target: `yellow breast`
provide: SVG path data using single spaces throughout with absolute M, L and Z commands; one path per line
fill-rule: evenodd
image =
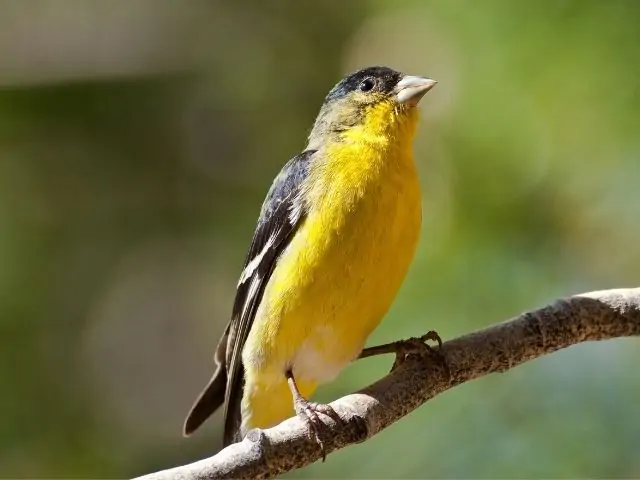
M 298 304 L 295 315 L 301 323 L 287 322 L 282 331 L 283 338 L 297 337 L 305 342 L 295 356 L 294 371 L 299 369 L 299 376 L 320 382 L 331 380 L 345 365 L 358 355 L 368 337 L 377 326 L 391 305 L 411 263 L 420 231 L 421 213 L 420 191 L 415 169 L 409 152 L 395 151 L 378 156 L 376 151 L 368 152 L 372 170 L 358 183 L 346 166 L 338 177 L 332 178 L 331 185 L 318 189 L 318 206 L 312 211 L 283 263 L 283 268 L 273 284 L 275 288 L 284 287 L 291 275 L 299 275 L 304 278 L 304 288 L 298 290 L 300 297 L 292 292 L 285 299 L 288 305 Z M 364 152 L 361 147 L 339 152 L 344 162 L 357 162 Z M 347 193 L 339 194 L 342 182 L 351 186 Z
M 306 220 L 279 261 L 266 289 L 262 306 L 251 336 L 261 343 L 263 352 L 276 352 L 279 359 L 293 363 L 294 374 L 321 382 L 328 380 L 359 353 L 367 337 L 378 324 L 390 306 L 407 272 L 417 243 L 421 219 L 420 189 L 412 154 L 411 138 L 416 119 L 408 118 L 405 125 L 392 126 L 393 136 L 367 125 L 349 131 L 350 141 L 333 144 L 318 153 L 325 160 L 314 163 L 307 185 L 311 208 Z
M 351 129 L 349 141 L 332 144 L 317 153 L 324 159 L 313 164 L 306 186 L 311 208 L 305 220 L 280 258 L 267 286 L 243 353 L 247 383 L 246 409 L 252 426 L 266 425 L 291 411 L 290 404 L 274 407 L 276 397 L 288 395 L 283 373 L 291 367 L 303 394 L 310 395 L 317 385 L 330 380 L 360 353 L 367 338 L 388 310 L 409 268 L 419 236 L 421 217 L 421 199 L 418 179 L 412 156 L 411 140 L 415 118 L 409 118 L 405 130 L 396 127 L 394 135 L 371 135 L 372 128 Z

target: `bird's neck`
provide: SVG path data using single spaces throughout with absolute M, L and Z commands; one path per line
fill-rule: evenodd
M 405 111 L 395 112 L 384 111 L 368 112 L 365 121 L 342 132 L 320 148 L 322 161 L 318 163 L 318 174 L 315 178 L 325 185 L 321 192 L 331 191 L 336 184 L 344 183 L 344 191 L 365 192 L 371 187 L 376 188 L 386 182 L 396 182 L 397 176 L 415 175 L 415 168 L 413 157 L 413 139 L 418 118 L 417 108 Z
M 385 150 L 411 149 L 418 120 L 418 108 L 403 109 L 390 102 L 384 102 L 368 109 L 361 122 L 340 133 L 339 140 L 347 144 L 365 145 L 369 148 Z
M 341 115 L 335 115 L 332 110 L 322 111 L 318 117 L 310 134 L 307 149 L 319 150 L 328 144 L 340 143 L 346 148 L 359 147 L 365 147 L 384 150 L 402 148 L 410 148 L 415 134 L 419 116 L 418 109 L 414 107 L 405 109 L 392 102 L 381 102 L 363 110 L 351 111 L 347 114 L 343 110 Z

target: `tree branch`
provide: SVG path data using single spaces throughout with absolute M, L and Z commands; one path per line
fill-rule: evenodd
M 520 315 L 510 320 L 444 343 L 442 350 L 450 373 L 431 356 L 410 357 L 387 376 L 360 391 L 337 400 L 331 404 L 336 411 L 347 423 L 342 427 L 329 418 L 324 418 L 328 430 L 325 445 L 327 453 L 364 440 L 376 434 L 440 393 L 462 383 L 496 372 L 503 372 L 524 362 L 581 342 L 640 335 L 640 288 L 593 292 L 559 300 L 543 308 Z M 242 442 L 229 446 L 212 457 L 187 465 L 143 476 L 137 480 L 163 480 L 168 479 L 199 480 L 225 478 L 271 478 L 290 470 L 308 465 L 322 458 L 317 444 L 308 437 L 306 426 L 295 417 L 267 430 L 252 430 Z

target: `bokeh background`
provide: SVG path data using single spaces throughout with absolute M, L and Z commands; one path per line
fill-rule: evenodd
M 540 0 L 322 1 L 113 0 L 106 2 L 35 0 L 0 0 L 0 477 L 118 478 L 136 475 L 209 456 L 220 448 L 221 418 L 219 414 L 191 439 L 181 438 L 181 421 L 210 373 L 212 352 L 230 311 L 236 283 L 261 202 L 272 178 L 286 160 L 300 150 L 325 93 L 343 74 L 365 65 L 382 64 L 440 80 L 426 98 L 415 151 L 424 189 L 424 226 L 416 262 L 391 312 L 369 342 L 380 343 L 436 329 L 447 339 L 576 292 L 640 285 L 640 4 L 635 0 Z M 373 477 L 496 478 L 640 478 L 640 344 L 635 339 L 577 346 L 500 375 L 482 379 L 447 392 L 367 443 L 332 454 L 326 463 L 288 474 L 289 478 Z M 318 399 L 329 400 L 362 387 L 387 373 L 391 358 L 361 361 L 319 392 Z

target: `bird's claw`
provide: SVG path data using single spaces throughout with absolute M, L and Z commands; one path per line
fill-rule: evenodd
M 345 423 L 330 405 L 311 402 L 301 397 L 295 400 L 295 409 L 297 416 L 305 422 L 309 431 L 309 435 L 320 447 L 323 463 L 326 459 L 326 452 L 324 443 L 322 439 L 322 430 L 327 427 L 317 414 L 322 414 L 328 416 L 341 425 Z
M 443 344 L 440 335 L 435 331 L 430 331 L 420 337 L 414 337 L 396 342 L 396 358 L 391 369 L 393 371 L 406 361 L 409 356 L 413 355 L 417 356 L 432 355 L 442 362 L 447 369 L 446 362 L 442 354 L 441 349 Z M 437 347 L 433 347 L 426 342 L 430 340 L 437 342 Z

